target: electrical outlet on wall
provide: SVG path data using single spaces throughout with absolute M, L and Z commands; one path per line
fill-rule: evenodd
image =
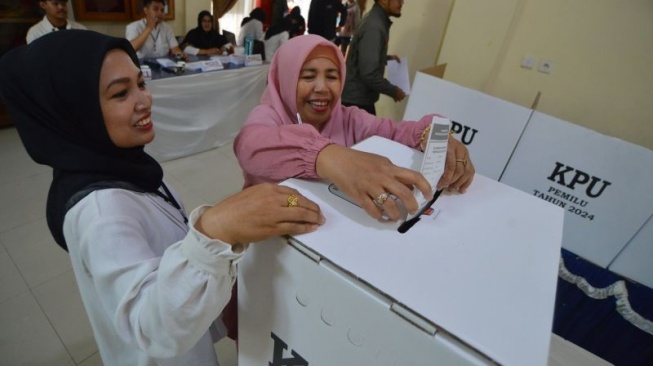
M 542 72 L 543 73 L 550 74 L 552 71 L 553 66 L 553 62 L 549 60 L 542 60 L 539 66 L 538 71 Z
M 523 57 L 520 64 L 522 68 L 531 69 L 532 69 L 535 63 L 535 58 L 527 55 L 528 56 L 523 56 Z

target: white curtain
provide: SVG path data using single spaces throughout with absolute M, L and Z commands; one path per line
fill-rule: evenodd
M 233 7 L 233 8 L 219 19 L 220 25 L 220 30 L 226 30 L 230 32 L 235 34 L 237 40 L 240 29 L 240 25 L 243 18 L 249 15 L 254 6 L 254 0 L 239 0 Z

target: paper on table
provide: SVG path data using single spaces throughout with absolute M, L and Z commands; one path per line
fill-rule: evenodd
M 408 62 L 407 57 L 400 57 L 401 63 L 394 60 L 388 60 L 387 64 L 388 68 L 388 78 L 389 82 L 398 87 L 402 89 L 406 95 L 410 95 L 410 88 L 408 68 Z
M 200 49 L 189 45 L 184 48 L 184 52 L 189 55 L 198 55 L 200 51 Z
M 175 67 L 177 63 L 167 58 L 157 58 L 156 60 L 161 66 L 166 67 Z

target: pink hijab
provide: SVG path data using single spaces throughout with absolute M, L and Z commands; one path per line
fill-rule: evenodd
M 305 35 L 292 38 L 283 44 L 277 51 L 272 60 L 268 75 L 268 84 L 261 98 L 261 104 L 269 106 L 278 114 L 282 121 L 282 125 L 297 123 L 297 110 L 296 101 L 297 87 L 300 71 L 306 59 L 316 46 L 325 46 L 331 48 L 338 61 L 341 79 L 341 94 L 344 87 L 345 77 L 345 60 L 340 50 L 332 43 L 320 36 L 314 35 Z M 330 120 L 325 123 L 321 135 L 328 135 L 328 131 L 332 121 L 342 118 L 342 107 L 340 103 L 340 95 L 338 96 Z

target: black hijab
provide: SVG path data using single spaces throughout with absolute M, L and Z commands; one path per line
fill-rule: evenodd
M 303 35 L 305 32 L 306 24 L 305 20 L 301 14 L 299 6 L 295 6 L 291 11 L 285 18 L 288 19 L 291 25 L 290 34 L 291 38 L 296 36 Z
M 143 192 L 156 192 L 161 185 L 163 173 L 159 164 L 143 150 L 143 146 L 131 148 L 119 148 L 112 143 L 105 127 L 100 105 L 99 84 L 101 67 L 106 54 L 113 49 L 122 49 L 130 56 L 136 66 L 140 64 L 130 43 L 125 38 L 116 38 L 85 30 L 67 30 L 48 34 L 25 46 L 11 50 L 0 59 L 0 94 L 8 108 L 25 147 L 32 159 L 38 163 L 53 167 L 53 180 L 49 191 L 46 211 L 49 228 L 57 243 L 67 250 L 63 232 L 63 221 L 72 197 L 76 195 L 76 202 L 83 197 L 78 193 L 87 194 L 96 189 L 120 186 L 126 186 L 133 190 Z
M 184 45 L 188 44 L 196 48 L 203 49 L 216 48 L 220 48 L 229 42 L 226 38 L 213 28 L 209 31 L 205 32 L 202 27 L 202 19 L 206 16 L 210 16 L 213 25 L 213 17 L 209 11 L 203 10 L 198 15 L 198 26 L 190 30 L 185 37 L 182 43 Z

